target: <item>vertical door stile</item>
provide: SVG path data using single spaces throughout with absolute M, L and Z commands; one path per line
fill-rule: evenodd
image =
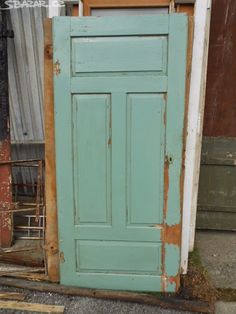
M 61 272 L 66 274 L 71 271 L 75 271 L 75 266 L 74 262 L 75 256 L 75 251 L 74 242 L 70 243 L 74 233 L 72 228 L 71 228 L 74 221 L 73 168 L 72 141 L 72 133 L 71 128 L 72 124 L 71 115 L 71 103 L 70 80 L 71 75 L 70 66 L 71 55 L 70 46 L 70 19 L 63 17 L 53 17 L 53 43 L 54 51 L 53 55 L 54 75 L 55 126 L 56 156 L 56 170 L 57 192 L 58 215 L 59 231 L 60 252 Z M 71 231 L 67 232 L 70 225 Z
M 177 14 L 171 14 L 169 18 L 169 38 L 168 61 L 168 82 L 166 124 L 166 142 L 165 183 L 166 207 L 164 210 L 165 219 L 164 226 L 164 240 L 163 244 L 164 248 L 164 272 L 166 277 L 165 286 L 166 291 L 172 290 L 173 285 L 179 287 L 180 256 L 181 234 L 181 188 L 182 159 L 184 114 L 185 80 L 180 79 L 180 77 L 185 78 L 186 66 L 187 42 L 187 18 L 183 19 L 181 15 Z

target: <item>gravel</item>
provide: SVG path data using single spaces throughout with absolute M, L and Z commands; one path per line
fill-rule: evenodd
M 74 297 L 51 293 L 43 293 L 34 291 L 4 287 L 0 287 L 1 291 L 21 292 L 26 294 L 26 302 L 38 303 L 54 305 L 65 305 L 65 314 L 158 314 L 156 313 L 165 314 L 191 314 L 190 312 L 161 309 L 161 308 L 155 306 L 151 306 L 134 303 L 123 302 L 89 298 L 83 297 Z M 25 311 L 11 310 L 0 309 L 0 313 L 13 313 L 17 314 L 26 313 Z M 26 312 L 29 313 L 35 313 L 33 312 Z

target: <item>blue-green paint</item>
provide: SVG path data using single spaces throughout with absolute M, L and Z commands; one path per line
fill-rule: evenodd
M 54 75 L 55 105 L 57 192 L 60 250 L 65 255 L 61 265 L 61 283 L 71 285 L 93 288 L 150 291 L 173 291 L 177 288 L 174 282 L 168 278 L 178 276 L 179 270 L 180 251 L 178 246 L 163 242 L 165 225 L 180 224 L 181 219 L 180 196 L 180 179 L 182 159 L 182 143 L 184 112 L 186 51 L 187 40 L 187 16 L 173 15 L 83 18 L 58 17 L 53 19 L 54 62 L 59 64 L 61 72 Z M 164 203 L 164 163 L 167 156 L 171 156 L 173 162 L 169 164 L 169 186 L 166 215 L 163 211 Z

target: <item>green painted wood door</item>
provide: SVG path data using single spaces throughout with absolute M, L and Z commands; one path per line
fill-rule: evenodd
M 61 284 L 93 288 L 149 291 L 174 291 L 178 288 L 180 263 L 181 193 L 182 144 L 183 136 L 187 31 L 187 16 L 174 14 L 170 15 L 142 16 L 90 17 L 79 18 L 59 17 L 53 19 L 55 111 L 56 141 L 57 194 L 59 223 L 59 236 L 61 256 Z

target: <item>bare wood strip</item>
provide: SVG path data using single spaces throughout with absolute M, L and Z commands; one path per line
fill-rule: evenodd
M 10 300 L 14 300 L 23 301 L 25 298 L 25 294 L 21 293 L 13 292 L 0 291 L 0 299 Z
M 104 299 L 125 301 L 126 302 L 132 302 L 151 305 L 157 306 L 168 309 L 173 309 L 193 312 L 202 313 L 214 313 L 212 306 L 205 302 L 193 300 L 186 300 L 175 297 L 170 297 L 160 296 L 148 294 L 137 293 L 118 291 L 100 290 L 81 288 L 66 286 L 53 283 L 39 282 L 30 282 L 26 280 L 22 280 L 13 278 L 0 278 L 0 285 L 12 286 L 13 287 L 34 290 L 42 292 L 49 292 L 73 296 L 87 297 Z
M 3 309 L 11 309 L 28 311 L 32 312 L 47 313 L 64 313 L 65 306 L 50 305 L 35 303 L 31 303 L 12 301 L 4 301 L 0 300 L 0 308 Z
M 47 267 L 49 280 L 53 282 L 59 282 L 59 261 L 58 238 L 57 206 L 56 205 L 56 178 L 55 155 L 54 117 L 54 105 L 53 82 L 53 59 L 52 36 L 52 23 L 50 19 L 44 21 L 44 41 L 45 46 L 44 57 L 44 101 L 45 123 L 45 187 L 46 209 L 47 222 L 46 225 L 46 253 L 47 259 L 46 263 Z

